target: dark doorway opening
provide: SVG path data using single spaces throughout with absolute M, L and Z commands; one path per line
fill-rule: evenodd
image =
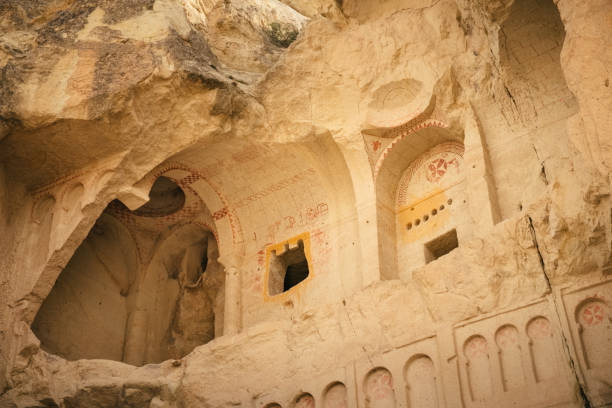
M 289 290 L 303 281 L 309 276 L 309 265 L 304 250 L 304 243 L 299 239 L 297 247 L 290 249 L 286 244 L 284 250 L 280 255 L 276 255 L 276 251 L 272 251 L 270 263 L 268 285 L 268 291 L 269 295 L 275 295 Z

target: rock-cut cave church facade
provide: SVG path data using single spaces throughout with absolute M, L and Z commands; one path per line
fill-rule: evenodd
M 0 253 L 0 407 L 122 407 L 375 408 L 612 407 L 612 246 L 610 179 L 612 163 L 612 4 L 607 0 L 385 0 L 243 0 L 57 1 L 52 4 L 10 0 L 0 11 Z

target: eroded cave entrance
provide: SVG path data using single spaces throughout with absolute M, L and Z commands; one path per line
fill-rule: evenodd
M 57 279 L 51 291 L 42 304 L 32 325 L 32 330 L 40 340 L 44 350 L 70 360 L 99 358 L 122 361 L 126 326 L 129 313 L 128 296 L 137 278 L 139 266 L 137 248 L 126 227 L 113 216 L 105 212 L 98 220 Z
M 151 190 L 149 203 L 133 212 L 116 200 L 110 203 L 61 273 L 39 310 L 32 325 L 32 330 L 38 337 L 44 350 L 70 360 L 85 359 L 108 359 L 137 365 L 160 362 L 170 358 L 180 358 L 223 332 L 223 292 L 225 273 L 218 261 L 218 245 L 213 233 L 192 220 L 183 218 L 184 193 L 172 180 L 160 177 Z

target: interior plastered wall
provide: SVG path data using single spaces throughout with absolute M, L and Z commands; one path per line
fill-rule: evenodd
M 230 225 L 230 236 L 221 234 L 221 250 L 236 244 L 245 244 L 249 256 L 239 255 L 249 260 L 242 265 L 243 313 L 245 327 L 278 313 L 277 309 L 262 307 L 262 280 L 260 251 L 265 250 L 267 244 L 273 244 L 297 233 L 308 232 L 312 234 L 313 250 L 313 268 L 323 276 L 317 281 L 321 288 L 330 286 L 341 293 L 349 294 L 361 287 L 361 279 L 359 267 L 342 269 L 347 272 L 340 279 L 330 271 L 336 270 L 336 254 L 330 250 L 336 238 L 337 247 L 350 251 L 345 260 L 346 265 L 357 264 L 354 254 L 358 249 L 358 243 L 353 234 L 355 227 L 352 212 L 350 183 L 346 183 L 347 168 L 342 161 L 335 162 L 331 157 L 317 157 L 306 148 L 298 146 L 297 153 L 290 149 L 263 149 L 261 160 L 277 163 L 276 167 L 265 166 L 268 173 L 260 175 L 260 190 L 247 189 L 243 186 L 256 186 L 252 179 L 256 171 L 248 166 L 249 162 L 260 168 L 263 162 L 255 162 L 261 151 L 252 152 L 243 147 L 228 152 L 245 167 L 236 172 L 227 171 L 223 178 L 218 178 L 220 168 L 225 168 L 221 162 L 190 163 L 188 155 L 179 169 L 172 163 L 153 173 L 171 176 L 184 187 L 193 190 L 193 194 L 188 194 L 187 207 L 194 194 L 206 202 L 210 202 L 210 184 L 224 187 L 224 199 L 233 212 L 236 222 Z M 60 203 L 48 209 L 54 214 L 52 224 L 63 226 L 35 238 L 52 241 L 50 245 L 69 251 L 65 244 L 61 245 L 62 236 L 81 220 L 77 215 L 81 212 L 74 208 L 83 205 L 84 200 L 108 181 L 105 172 L 103 177 L 98 173 L 84 172 L 82 177 L 58 183 L 41 193 L 41 197 L 60 195 Z M 327 290 L 310 290 L 307 298 L 294 303 L 301 308 L 311 308 L 327 296 Z M 155 252 L 154 240 L 138 238 L 139 250 L 145 264 Z M 212 215 L 212 229 L 229 218 L 228 211 L 221 208 Z M 32 282 L 20 281 L 25 293 L 40 279 L 38 275 L 31 274 Z M 70 225 L 64 225 L 64 220 L 62 211 L 70 213 Z M 82 185 L 82 189 L 70 199 L 68 192 Z M 133 225 L 127 217 L 124 221 L 138 232 L 143 226 Z M 79 234 L 88 229 L 88 225 L 79 225 Z M 244 238 L 243 231 L 248 228 L 252 235 Z M 326 155 L 340 155 L 337 149 Z M 196 180 L 205 176 L 207 184 Z M 48 276 L 54 281 L 58 276 Z M 327 144 L 325 149 L 335 148 Z M 135 233 L 141 238 L 147 235 Z M 189 174 L 199 174 L 195 178 Z
M 292 314 L 294 307 L 299 310 L 308 309 L 325 300 L 329 289 L 346 296 L 361 288 L 363 279 L 359 259 L 359 241 L 356 237 L 356 221 L 353 189 L 348 168 L 338 147 L 327 134 L 310 143 L 288 144 L 256 143 L 236 140 L 207 146 L 205 156 L 197 145 L 171 159 L 169 166 L 175 163 L 191 173 L 189 186 L 203 201 L 212 214 L 214 226 L 218 233 L 220 254 L 224 264 L 238 268 L 240 272 L 241 302 L 241 323 L 245 328 L 279 314 Z M 311 270 L 317 277 L 304 295 L 291 301 L 292 306 L 287 310 L 265 304 L 263 294 L 267 248 L 303 233 L 309 234 L 311 245 Z M 340 254 L 344 268 L 339 267 Z
M 361 272 L 358 267 L 340 267 L 341 264 L 355 265 L 354 256 L 350 254 L 356 252 L 356 240 L 353 235 L 355 219 L 349 214 L 339 214 L 337 197 L 320 181 L 327 174 L 321 174 L 312 167 L 302 168 L 295 163 L 292 170 L 296 173 L 283 174 L 284 178 L 277 181 L 272 177 L 263 192 L 272 187 L 291 183 L 286 190 L 272 193 L 240 208 L 238 212 L 242 219 L 249 220 L 247 225 L 252 234 L 248 238 L 245 261 L 241 268 L 243 272 L 242 279 L 243 318 L 245 327 L 279 314 L 293 314 L 308 309 L 321 302 L 325 302 L 329 293 L 336 293 L 343 297 L 360 287 Z M 309 270 L 317 278 L 299 285 L 295 292 L 287 300 L 286 305 L 291 305 L 288 309 L 279 307 L 278 303 L 267 304 L 263 295 L 266 287 L 264 278 L 268 260 L 266 256 L 270 248 L 302 234 L 309 235 Z M 343 273 L 333 273 L 342 269 Z

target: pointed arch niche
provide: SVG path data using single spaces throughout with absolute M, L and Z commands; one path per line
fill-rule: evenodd
M 376 176 L 378 231 L 382 279 L 410 279 L 412 270 L 446 254 L 458 246 L 461 240 L 464 227 L 469 221 L 463 164 L 463 135 L 454 134 L 443 127 L 441 123 L 433 122 L 437 125 L 422 128 L 399 138 L 392 144 L 392 148 L 387 152 Z

